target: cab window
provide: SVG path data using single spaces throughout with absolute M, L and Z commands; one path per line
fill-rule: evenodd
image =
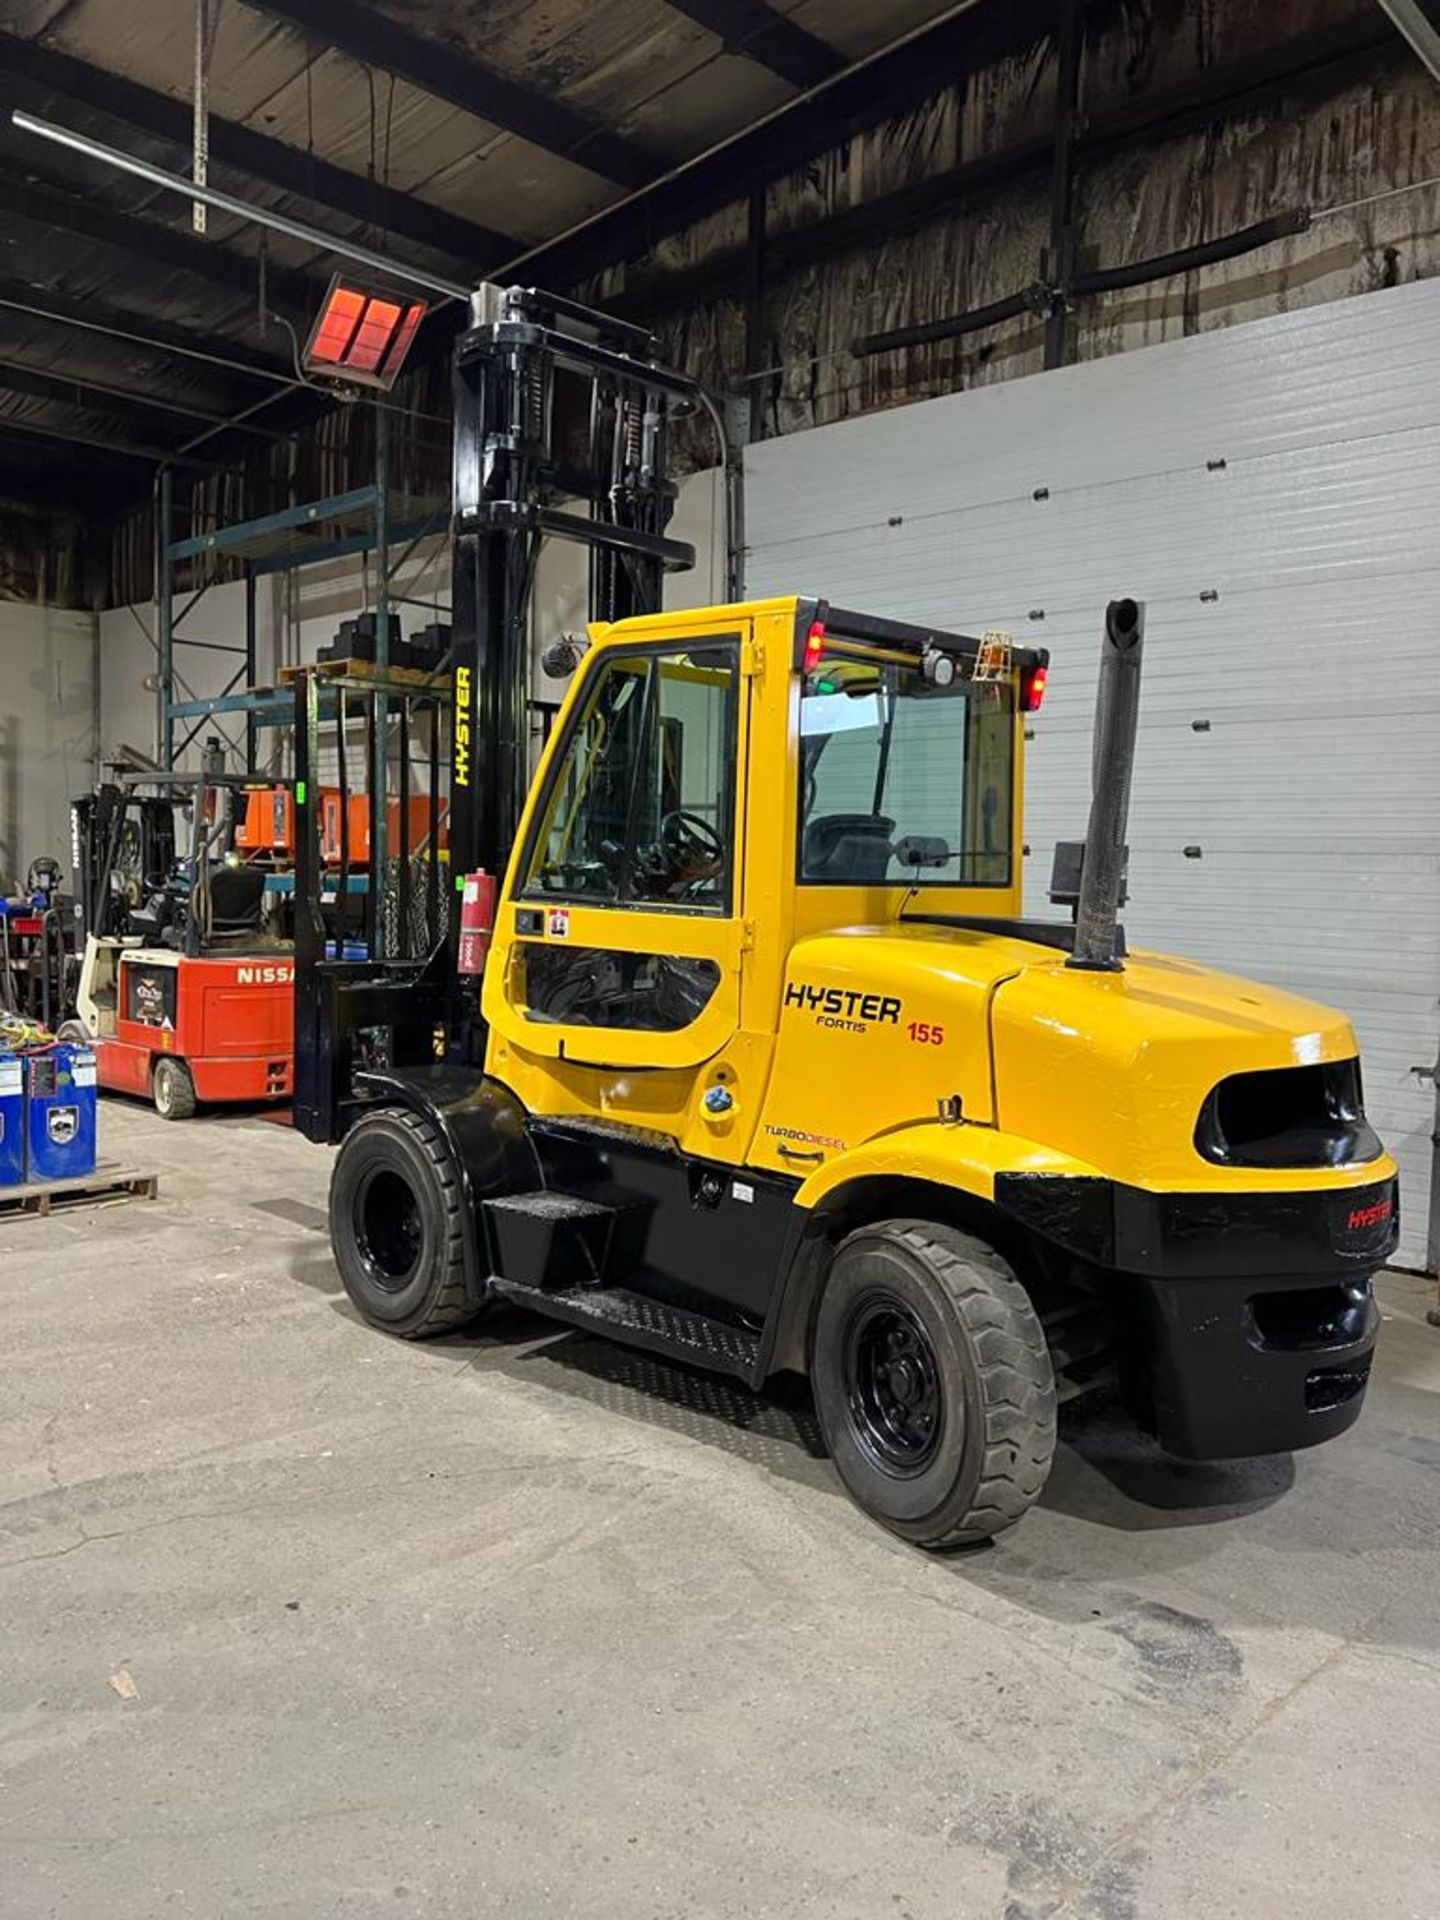
M 900 665 L 846 663 L 827 664 L 806 677 L 802 690 L 799 876 L 801 884 L 1009 886 L 1012 876 L 1012 794 L 1014 771 L 1014 688 L 1006 683 L 979 684 L 958 680 L 946 689 L 933 688 L 919 672 Z
M 734 859 L 734 775 L 738 713 L 739 650 L 737 641 L 658 651 L 618 650 L 600 662 L 567 731 L 526 861 L 522 897 L 617 906 L 725 912 L 730 906 Z

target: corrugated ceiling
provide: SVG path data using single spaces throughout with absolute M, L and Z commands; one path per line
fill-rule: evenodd
M 362 238 L 395 256 L 465 279 L 501 263 L 464 250 L 453 223 L 432 246 L 419 237 L 429 207 L 526 248 L 553 238 L 623 198 L 637 179 L 659 176 L 795 98 L 797 86 L 750 54 L 663 0 L 391 0 L 318 9 L 325 36 L 293 24 L 294 8 L 212 0 L 220 8 L 211 67 L 211 115 L 285 144 L 297 171 L 288 191 L 212 154 L 212 184 L 344 238 Z M 219 415 L 265 392 L 241 375 L 15 312 L 15 299 L 95 301 L 133 315 L 231 342 L 241 355 L 286 362 L 290 346 L 277 328 L 262 329 L 254 290 L 259 234 L 252 226 L 211 213 L 207 237 L 194 239 L 182 200 L 13 130 L 8 113 L 17 105 L 180 172 L 189 167 L 184 118 L 193 85 L 195 0 L 9 0 L 0 31 L 27 45 L 8 60 L 0 41 L 0 290 L 0 361 L 96 381 Z M 857 60 L 953 10 L 942 0 L 776 0 L 773 9 L 845 61 Z M 180 445 L 189 422 L 159 407 L 150 423 L 104 411 L 101 395 L 0 395 L 0 413 L 129 445 Z M 273 305 L 302 326 L 334 260 L 280 236 L 266 241 Z M 357 56 L 377 21 L 443 64 L 448 100 Z M 469 107 L 476 73 L 522 88 L 539 104 L 528 137 Z M 308 168 L 314 159 L 353 175 L 349 211 L 338 211 Z M 170 103 L 168 128 L 105 83 L 112 75 Z M 549 117 L 563 111 L 591 123 L 595 137 L 558 137 L 546 145 Z M 386 190 L 412 199 L 402 234 L 388 230 Z M 18 471 L 9 436 L 0 435 L 0 491 L 12 490 Z M 625 142 L 631 181 L 617 181 L 607 137 Z M 95 458 L 89 471 L 108 485 L 125 466 Z M 34 64 L 47 54 L 82 65 L 55 70 Z M 190 242 L 181 251 L 154 244 L 156 232 Z M 20 473 L 37 467 L 26 446 Z M 90 74 L 77 93 L 70 75 Z

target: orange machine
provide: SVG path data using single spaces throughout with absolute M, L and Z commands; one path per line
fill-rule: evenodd
M 168 949 L 129 947 L 91 940 L 82 979 L 79 1016 L 95 1044 L 99 1081 L 104 1088 L 149 1097 L 163 1118 L 188 1118 L 199 1102 L 221 1103 L 288 1099 L 292 1089 L 294 964 L 288 955 L 191 956 Z
M 250 789 L 244 795 L 244 811 L 236 826 L 234 841 L 235 848 L 248 856 L 268 853 L 290 855 L 294 849 L 294 793 L 287 787 L 276 786 Z
M 251 788 L 245 795 L 245 806 L 235 831 L 234 847 L 249 858 L 265 855 L 292 856 L 295 848 L 295 812 L 293 791 L 287 786 Z M 321 858 L 324 865 L 334 867 L 341 861 L 341 792 L 325 786 L 319 790 Z M 357 868 L 369 860 L 370 798 L 363 792 L 348 795 L 349 858 Z M 428 795 L 420 794 L 408 799 L 409 848 L 416 853 L 426 845 L 430 829 L 430 805 Z M 400 801 L 391 799 L 387 805 L 387 839 L 393 855 L 400 845 Z M 448 843 L 448 819 L 442 802 L 439 840 L 442 850 Z
M 338 790 L 324 789 L 319 793 L 321 860 L 328 867 L 341 863 L 341 796 Z M 357 867 L 367 864 L 370 856 L 370 796 L 366 793 L 348 795 L 349 861 Z M 418 852 L 428 841 L 430 826 L 430 800 L 427 794 L 412 795 L 408 802 L 408 846 L 412 853 Z M 393 858 L 400 848 L 400 801 L 394 798 L 387 803 L 387 845 Z M 443 802 L 440 814 L 439 848 L 443 849 L 448 845 L 448 822 Z

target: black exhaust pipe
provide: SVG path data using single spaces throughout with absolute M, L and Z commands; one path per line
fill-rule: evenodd
M 1095 717 L 1091 804 L 1080 885 L 1073 953 L 1066 965 L 1086 970 L 1121 971 L 1124 963 L 1117 955 L 1117 920 L 1125 872 L 1127 820 L 1137 732 L 1144 629 L 1144 603 L 1129 599 L 1112 600 L 1107 607 Z

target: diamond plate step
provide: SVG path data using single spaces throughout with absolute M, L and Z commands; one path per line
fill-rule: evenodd
M 549 1189 L 487 1197 L 483 1203 L 489 1214 L 505 1213 L 541 1220 L 595 1220 L 612 1218 L 616 1210 L 612 1205 L 579 1195 L 569 1194 Z
M 759 1351 L 759 1335 L 627 1290 L 615 1288 L 542 1289 L 495 1277 L 490 1280 L 491 1290 L 500 1297 L 593 1332 L 754 1383 Z
M 546 1292 L 571 1290 L 577 1283 L 597 1288 L 616 1275 L 608 1272 L 614 1228 L 620 1211 L 613 1205 L 587 1197 L 546 1189 L 488 1197 L 481 1206 L 496 1270 L 518 1284 L 545 1288 Z

